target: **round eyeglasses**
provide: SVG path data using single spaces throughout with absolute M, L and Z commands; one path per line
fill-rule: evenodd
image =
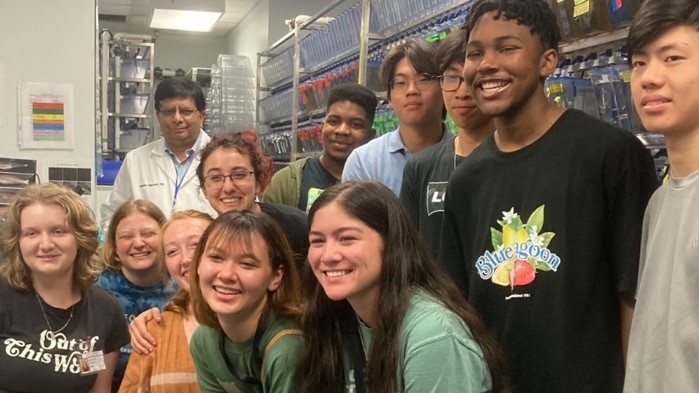
M 242 170 L 240 171 L 235 171 L 227 175 L 220 174 L 210 175 L 204 177 L 204 183 L 206 187 L 213 188 L 219 188 L 223 186 L 225 182 L 226 178 L 229 178 L 236 186 L 246 184 L 250 181 L 251 177 L 255 172 L 253 171 L 248 171 Z
M 424 74 L 420 74 L 415 78 L 409 78 L 402 76 L 398 76 L 394 78 L 389 81 L 389 87 L 392 92 L 398 93 L 402 93 L 408 90 L 410 83 L 413 82 L 418 90 L 425 90 L 434 84 L 435 78 L 433 75 L 422 73 Z
M 464 77 L 457 75 L 441 75 L 436 78 L 439 82 L 441 89 L 448 92 L 452 92 L 457 90 L 461 85 L 464 81 Z

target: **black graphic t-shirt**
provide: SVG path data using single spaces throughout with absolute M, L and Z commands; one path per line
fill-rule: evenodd
M 102 288 L 94 286 L 83 291 L 81 299 L 74 307 L 72 319 L 61 333 L 53 334 L 48 327 L 34 291 L 20 292 L 9 287 L 0 278 L 0 392 L 72 393 L 89 391 L 95 383 L 97 373 L 81 377 L 80 358 L 84 352 L 102 351 L 105 355 L 117 350 L 129 341 L 128 327 L 123 317 L 123 312 L 117 300 Z M 54 330 L 60 329 L 70 317 L 70 310 L 62 310 L 43 304 L 46 317 Z
M 447 188 L 440 258 L 450 274 L 495 334 L 510 359 L 515 390 L 520 393 L 598 392 L 621 393 L 624 373 L 620 327 L 619 292 L 634 292 L 636 286 L 642 222 L 645 206 L 657 185 L 652 157 L 633 135 L 574 110 L 567 110 L 539 140 L 515 152 L 501 152 L 491 136 L 454 170 Z
M 444 210 L 444 199 L 449 178 L 455 168 L 465 157 L 455 156 L 454 143 L 454 137 L 427 148 L 412 156 L 408 161 L 404 169 L 400 194 L 400 198 L 423 237 L 427 242 L 436 259 L 438 255 L 440 244 Z
M 336 178 L 322 166 L 319 157 L 313 157 L 308 160 L 304 166 L 302 172 L 298 208 L 307 212 L 310 208 L 310 206 L 320 194 L 327 188 L 340 182 L 340 180 Z

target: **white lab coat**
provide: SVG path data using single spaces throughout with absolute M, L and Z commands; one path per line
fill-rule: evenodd
M 154 203 L 162 210 L 166 217 L 170 217 L 171 213 L 176 210 L 195 209 L 209 214 L 215 218 L 217 214 L 211 207 L 203 193 L 196 175 L 196 169 L 200 163 L 199 150 L 205 146 L 210 141 L 210 137 L 201 130 L 200 138 L 195 144 L 195 156 L 186 173 L 176 199 L 173 201 L 177 175 L 171 156 L 165 152 L 165 140 L 161 138 L 155 141 L 128 152 L 115 179 L 114 186 L 101 208 L 101 226 L 106 233 L 112 214 L 123 203 L 131 199 L 145 199 Z

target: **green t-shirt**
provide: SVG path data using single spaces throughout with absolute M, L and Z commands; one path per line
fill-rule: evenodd
M 489 371 L 481 350 L 462 319 L 438 302 L 421 291 L 417 291 L 411 296 L 409 308 L 402 324 L 397 377 L 398 393 L 456 393 L 489 392 L 492 384 Z M 345 392 L 352 393 L 356 391 L 354 372 L 348 350 L 343 355 L 346 385 Z M 365 353 L 370 354 L 374 332 L 360 321 L 359 325 L 361 340 Z M 344 343 L 346 349 L 350 343 Z
M 198 382 L 202 392 L 225 392 L 258 393 L 258 385 L 246 383 L 237 380 L 228 367 L 219 348 L 220 331 L 204 326 L 200 326 L 195 330 L 190 343 L 190 348 L 196 369 Z M 270 348 L 264 360 L 264 392 L 285 393 L 291 393 L 302 392 L 302 381 L 298 372 L 298 365 L 303 352 L 303 337 L 299 334 L 288 334 L 279 338 Z M 240 376 L 250 376 L 261 379 L 260 371 L 254 362 L 253 353 L 253 339 L 241 344 L 235 344 L 226 339 L 224 349 L 229 362 L 238 372 Z M 279 331 L 286 329 L 299 329 L 299 325 L 294 321 L 284 318 L 278 318 L 272 313 L 269 318 L 268 326 L 262 337 L 260 358 L 263 358 L 263 353 L 269 342 Z

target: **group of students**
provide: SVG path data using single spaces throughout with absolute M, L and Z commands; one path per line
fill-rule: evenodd
M 163 215 L 145 200 L 129 202 L 115 211 L 107 242 L 114 241 L 123 281 L 150 271 L 159 277 L 158 292 L 170 276 L 180 288 L 167 302 L 164 312 L 145 326 L 155 345 L 149 354 L 131 353 L 119 391 L 265 392 L 326 391 L 489 391 L 507 387 L 507 362 L 492 336 L 431 255 L 397 197 L 377 182 L 349 182 L 329 188 L 319 196 L 308 214 L 310 246 L 303 282 L 286 233 L 272 216 L 249 209 L 225 211 L 216 219 L 197 211 L 178 211 L 159 227 L 150 225 Z M 88 209 L 73 191 L 51 184 L 26 186 L 11 206 L 3 242 L 7 259 L 2 268 L 2 334 L 6 350 L 0 361 L 5 372 L 0 385 L 3 391 L 18 392 L 76 391 L 109 392 L 119 349 L 129 339 L 121 304 L 95 283 L 99 269 L 95 259 L 97 228 Z M 159 263 L 145 262 L 153 255 L 163 255 L 168 275 Z M 126 240 L 139 245 L 126 250 L 118 243 Z M 132 218 L 141 228 L 120 225 Z M 156 237 L 155 250 L 145 242 Z
M 381 73 L 401 124 L 397 131 L 373 140 L 366 123 L 372 111 L 354 101 L 331 101 L 327 118 L 345 131 L 323 137 L 326 153 L 317 161 L 305 160 L 272 178 L 273 162 L 262 151 L 253 132 L 216 135 L 201 146 L 195 169 L 201 192 L 218 218 L 201 211 L 176 209 L 165 214 L 151 201 L 137 199 L 121 203 L 111 214 L 102 255 L 97 258 L 97 227 L 89 210 L 72 191 L 51 184 L 26 186 L 10 205 L 1 241 L 5 261 L 0 268 L 0 365 L 0 392 L 43 392 L 171 391 L 184 392 L 673 392 L 699 390 L 696 366 L 699 332 L 695 309 L 699 227 L 693 209 L 699 201 L 699 124 L 692 112 L 699 101 L 699 2 L 695 0 L 647 0 L 631 23 L 628 41 L 633 102 L 646 130 L 665 135 L 672 176 L 659 190 L 651 156 L 634 136 L 576 111 L 556 108 L 544 96 L 543 81 L 557 66 L 559 34 L 552 11 L 544 0 L 477 0 L 463 29 L 450 34 L 435 51 L 416 40 L 390 52 Z M 459 129 L 452 138 L 441 123 L 442 101 Z M 331 173 L 320 186 L 314 184 L 323 167 Z M 433 53 L 435 58 L 416 57 L 415 53 Z

